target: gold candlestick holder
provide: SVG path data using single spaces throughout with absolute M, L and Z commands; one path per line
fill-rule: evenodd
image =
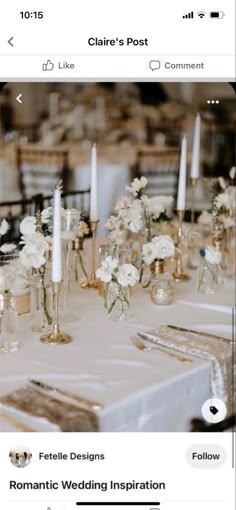
M 98 289 L 99 282 L 96 277 L 96 233 L 99 221 L 100 220 L 91 220 L 90 223 L 90 229 L 92 233 L 92 246 L 91 267 L 91 274 L 89 279 L 81 284 L 81 288 L 84 289 Z
M 176 269 L 174 273 L 173 272 L 173 276 L 176 282 L 182 282 L 190 280 L 191 278 L 188 274 L 184 273 L 183 269 L 182 254 L 182 246 L 183 228 L 184 210 L 177 210 L 176 212 L 179 224 L 178 227 L 178 239 L 177 250 L 176 265 Z
M 62 332 L 61 333 L 59 322 L 59 295 L 61 284 L 59 283 L 53 283 L 53 287 L 54 309 L 54 313 L 52 331 L 48 334 L 44 335 L 40 337 L 40 341 L 43 343 L 53 345 L 63 345 L 72 342 L 73 338 L 69 335 Z
M 195 189 L 197 185 L 198 181 L 198 178 L 192 178 L 191 176 L 190 180 L 191 186 L 191 224 L 193 227 L 195 220 Z

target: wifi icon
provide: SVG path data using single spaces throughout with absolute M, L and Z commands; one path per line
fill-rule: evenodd
M 200 11 L 202 12 L 198 12 L 197 15 L 201 18 L 203 18 L 206 14 L 206 12 Z

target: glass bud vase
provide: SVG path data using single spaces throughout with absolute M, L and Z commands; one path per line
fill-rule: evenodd
M 108 311 L 109 319 L 115 321 L 127 321 L 130 317 L 130 287 L 123 287 L 117 283 L 111 282 L 108 289 L 108 294 L 106 302 L 107 309 Z
M 48 272 L 46 272 L 33 274 L 31 278 L 31 325 L 32 331 L 39 332 L 46 332 L 50 330 L 52 324 L 53 310 L 53 295 L 52 284 L 50 276 Z
M 197 289 L 196 287 L 197 292 L 204 294 L 212 294 L 216 292 L 218 283 L 218 274 L 217 268 L 218 266 L 214 264 L 211 264 L 208 262 L 203 258 L 202 259 L 198 269 L 197 276 Z
M 72 282 L 77 282 L 81 284 L 88 280 L 89 269 L 88 264 L 89 256 L 86 248 L 84 248 L 84 239 L 81 237 L 76 237 L 76 241 L 73 241 L 72 250 L 71 264 L 70 273 L 70 277 Z
M 14 351 L 19 348 L 19 343 L 16 336 L 17 326 L 17 310 L 16 301 L 14 297 L 10 291 L 1 291 L 0 294 L 0 352 L 8 353 Z
M 165 271 L 165 260 L 155 260 L 151 265 L 152 280 L 151 289 L 151 298 L 153 302 L 158 305 L 167 305 L 171 304 L 174 300 L 174 281 L 172 275 L 166 272 Z

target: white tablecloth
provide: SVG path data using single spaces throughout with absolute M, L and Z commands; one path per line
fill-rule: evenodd
M 19 337 L 22 347 L 16 352 L 1 357 L 1 394 L 5 394 L 25 384 L 30 376 L 102 403 L 104 407 L 99 413 L 100 431 L 188 431 L 192 417 L 200 417 L 203 402 L 210 397 L 210 377 L 211 363 L 194 357 L 192 363 L 184 363 L 156 350 L 146 352 L 140 351 L 130 342 L 130 335 L 139 330 L 148 329 L 169 323 L 186 326 L 193 326 L 209 331 L 224 332 L 224 336 L 231 337 L 231 310 L 234 300 L 233 281 L 221 292 L 212 296 L 202 296 L 193 291 L 194 281 L 176 285 L 176 302 L 168 306 L 156 307 L 151 301 L 148 291 L 136 289 L 133 294 L 131 303 L 133 315 L 128 323 L 116 323 L 109 321 L 103 306 L 103 301 L 94 290 L 82 290 L 74 288 L 71 297 L 70 310 L 76 311 L 80 317 L 79 321 L 64 325 L 63 329 L 72 334 L 74 338 L 73 343 L 63 346 L 49 346 L 39 342 L 39 334 L 30 332 L 28 314 L 19 318 Z M 182 304 L 183 301 L 191 300 L 191 305 Z

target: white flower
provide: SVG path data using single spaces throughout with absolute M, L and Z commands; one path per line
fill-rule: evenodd
M 122 287 L 133 286 L 138 282 L 139 278 L 139 274 L 137 268 L 131 264 L 125 264 L 121 265 L 117 274 L 117 278 L 118 282 Z
M 236 167 L 234 166 L 233 166 L 230 171 L 229 174 L 231 180 L 234 180 L 236 175 Z
M 108 218 L 106 225 L 105 223 L 105 227 L 106 226 L 108 230 L 115 230 L 113 229 L 119 230 L 121 226 L 122 222 L 122 221 L 118 216 L 112 215 Z
M 45 238 L 39 233 L 35 233 L 29 238 L 24 238 L 25 245 L 23 249 L 21 250 L 19 255 L 22 265 L 27 268 L 39 268 L 46 263 L 46 257 L 45 259 L 46 254 L 49 249 L 49 245 Z
M 20 226 L 20 231 L 23 236 L 31 236 L 35 231 L 36 224 L 36 220 L 35 217 L 31 216 L 28 216 L 21 221 Z
M 161 235 L 157 236 L 152 239 L 152 243 L 154 244 L 156 252 L 156 258 L 158 259 L 162 259 L 173 256 L 175 252 L 175 247 L 174 242 L 169 235 Z
M 135 196 L 137 196 L 140 191 L 144 189 L 147 185 L 148 180 L 144 177 L 139 178 L 141 179 L 136 178 L 132 181 L 131 186 L 126 186 L 126 190 L 133 194 Z
M 156 256 L 156 252 L 155 245 L 151 242 L 150 242 L 143 245 L 142 252 L 143 260 L 144 260 L 146 264 L 150 264 L 155 260 Z
M 211 246 L 208 246 L 205 251 L 205 257 L 206 261 L 212 264 L 220 264 L 222 256 L 221 252 L 219 251 L 215 248 Z
M 229 196 L 227 192 L 223 192 L 225 193 L 218 194 L 215 199 L 214 201 L 215 205 L 218 209 L 224 208 L 228 210 L 229 208 L 230 210 L 230 205 Z
M 125 231 L 119 230 L 113 229 L 115 230 L 110 231 L 107 237 L 111 242 L 117 245 L 122 245 L 124 241 L 125 237 Z
M 102 262 L 102 263 L 101 267 L 96 271 L 96 276 L 102 281 L 106 283 L 110 282 L 112 279 L 113 274 L 114 270 L 118 267 L 118 260 L 114 259 L 113 260 L 111 256 L 107 256 Z
M 43 224 L 48 224 L 50 221 L 53 215 L 53 208 L 51 207 L 49 207 L 45 209 L 41 212 L 41 220 Z
M 115 207 L 115 211 L 119 211 L 123 209 L 128 209 L 131 205 L 131 201 L 129 197 L 124 197 L 122 196 L 118 201 Z
M 198 216 L 197 222 L 202 225 L 212 225 L 212 216 L 209 212 L 204 210 L 199 217 Z
M 85 237 L 83 236 L 89 234 L 89 228 L 86 222 L 85 222 L 81 220 L 79 223 L 78 228 L 78 236 L 81 237 Z
M 165 212 L 165 207 L 164 207 L 162 202 L 159 199 L 159 197 L 154 197 L 150 198 L 146 197 L 142 197 L 144 198 L 144 204 L 147 208 L 149 212 L 152 216 L 154 219 L 158 219 L 161 213 Z
M 3 219 L 0 225 L 0 237 L 5 235 L 9 229 L 9 226 L 8 222 L 4 219 Z
M 18 247 L 15 244 L 11 243 L 7 243 L 3 244 L 0 248 L 0 252 L 4 253 L 2 254 L 6 254 L 10 253 L 16 249 Z
M 136 233 L 140 232 L 143 226 L 142 216 L 140 210 L 135 206 L 130 208 L 125 219 L 125 225 L 131 232 Z

